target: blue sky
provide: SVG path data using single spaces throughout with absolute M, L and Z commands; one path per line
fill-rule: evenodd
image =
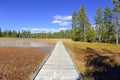
M 71 16 L 74 10 L 77 10 L 77 12 L 82 4 L 86 9 L 87 15 L 92 25 L 94 25 L 94 18 L 97 7 L 100 6 L 104 9 L 107 6 L 111 7 L 112 9 L 113 5 L 112 0 L 0 0 L 0 28 L 3 30 L 7 29 L 16 30 L 18 31 L 24 29 L 31 29 L 32 32 L 47 31 L 58 31 L 64 29 L 70 29 L 71 27 Z

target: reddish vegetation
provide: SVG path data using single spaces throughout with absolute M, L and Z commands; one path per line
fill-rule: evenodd
M 49 53 L 42 50 L 39 48 L 21 47 L 0 47 L 0 80 L 2 79 L 3 80 L 30 80 L 30 79 L 38 68 L 42 62 L 48 54 Z

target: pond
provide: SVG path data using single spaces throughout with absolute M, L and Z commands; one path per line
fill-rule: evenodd
M 50 45 L 42 43 L 33 42 L 29 42 L 17 41 L 15 42 L 9 41 L 7 42 L 0 42 L 0 46 L 7 46 L 20 47 L 38 47 L 39 49 L 39 47 L 45 50 L 46 51 L 48 51 L 54 48 L 54 45 Z

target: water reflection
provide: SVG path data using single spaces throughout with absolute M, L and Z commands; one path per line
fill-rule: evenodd
M 39 49 L 39 47 L 46 51 L 49 51 L 53 49 L 54 47 L 54 45 L 50 45 L 41 43 L 33 42 L 24 42 L 20 41 L 18 42 L 0 42 L 0 46 L 8 46 L 21 47 L 38 47 Z

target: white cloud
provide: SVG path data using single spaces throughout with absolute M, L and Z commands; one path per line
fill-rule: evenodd
M 64 16 L 56 15 L 55 17 L 54 15 L 54 20 L 52 22 L 53 24 L 57 24 L 61 26 L 67 26 L 71 24 L 71 21 L 72 17 L 70 16 Z
M 69 28 L 59 28 L 59 31 L 63 30 L 64 31 L 68 29 Z
M 62 22 L 58 25 L 62 26 L 66 26 L 71 24 L 71 22 L 65 21 Z
M 32 28 L 31 31 L 32 33 L 36 33 L 43 32 L 44 33 L 49 32 L 48 29 L 35 28 Z
M 52 21 L 52 23 L 58 23 L 59 24 L 63 22 L 58 20 L 57 20 L 53 20 L 55 21 Z
M 57 15 L 53 17 L 57 20 L 61 20 L 62 18 L 62 16 L 58 15 Z
M 28 28 L 22 28 L 22 30 L 31 30 Z
M 72 18 L 72 16 L 63 16 L 58 15 L 54 16 L 54 19 L 57 20 L 71 20 Z
M 63 17 L 63 20 L 71 20 L 72 18 L 72 16 L 67 16 Z
M 52 32 L 50 33 L 59 32 L 62 30 L 64 31 L 68 29 L 69 28 L 65 28 L 53 29 L 41 28 L 22 28 L 22 30 L 30 30 L 32 34 L 33 33 L 45 33 Z

